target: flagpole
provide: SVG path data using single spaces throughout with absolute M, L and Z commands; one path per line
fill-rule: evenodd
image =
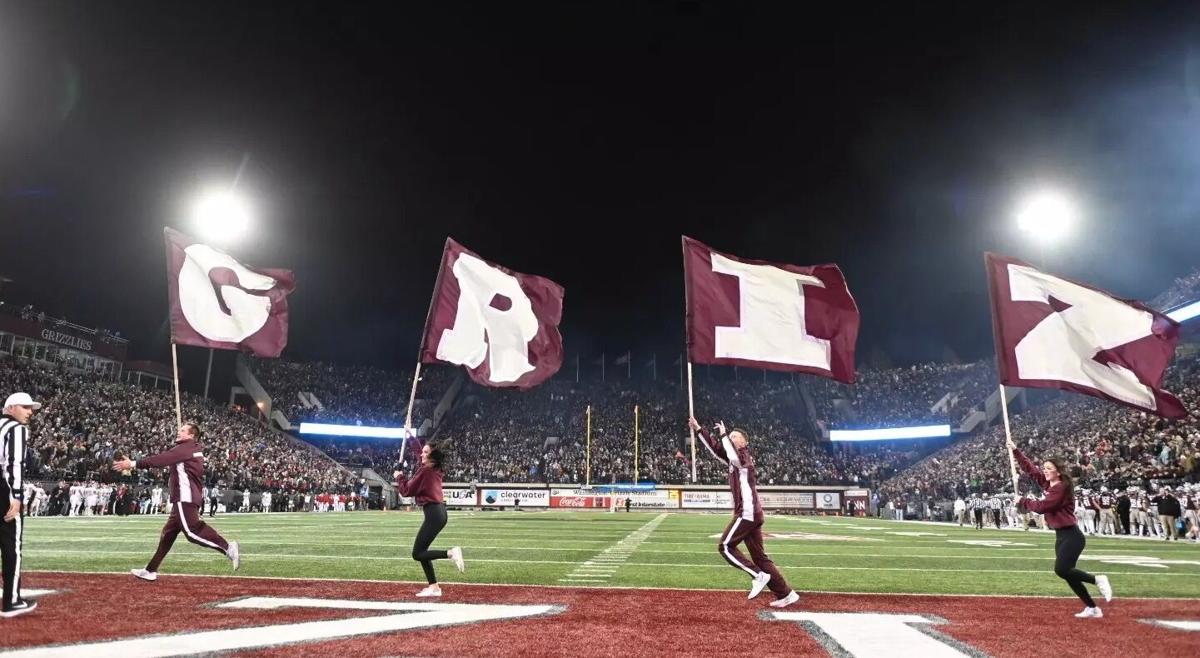
M 575 382 L 577 385 L 580 381 L 580 358 L 577 352 L 575 360 L 576 370 Z
M 634 410 L 634 428 L 635 432 L 634 439 L 634 477 L 633 484 L 637 485 L 639 481 L 639 412 L 638 405 L 635 405 Z
M 627 364 L 627 380 L 631 380 L 632 362 L 632 358 L 631 351 L 627 351 L 627 356 L 626 354 L 627 361 L 626 366 Z
M 680 353 L 678 362 L 679 366 L 679 385 L 681 389 L 684 387 L 684 366 L 683 355 Z
M 652 354 L 652 380 L 656 382 L 657 380 L 657 371 L 656 358 L 656 354 Z
M 688 404 L 689 414 L 689 418 L 694 418 L 694 405 L 692 377 L 692 364 L 690 360 L 687 363 Z M 696 455 L 696 435 L 694 429 L 690 429 L 691 445 L 691 479 L 694 484 L 697 480 Z
M 205 399 L 207 399 L 209 395 L 209 386 L 211 374 L 214 350 L 214 349 L 210 347 L 205 381 L 204 394 Z
M 440 290 L 448 252 L 451 239 L 448 237 L 444 245 L 442 257 L 439 261 L 438 271 L 433 292 L 429 306 L 418 352 L 417 364 L 414 373 L 410 396 L 407 406 L 405 426 L 405 431 L 402 441 L 399 457 L 400 464 L 404 464 L 406 446 L 408 438 L 411 433 L 411 419 L 417 388 L 420 378 L 420 374 L 426 339 L 428 335 L 430 322 L 438 294 Z
M 177 424 L 182 427 L 181 403 L 180 390 L 179 375 L 177 359 L 177 346 L 173 339 L 171 343 L 175 399 L 175 407 L 177 418 Z
M 412 428 L 411 422 L 412 418 L 412 413 L 418 384 L 420 380 L 421 367 L 422 365 L 420 359 L 418 359 L 413 378 L 410 395 L 407 406 L 405 425 L 405 433 L 402 439 L 400 455 L 401 462 L 403 463 L 404 459 L 407 440 Z
M 602 383 L 606 383 L 606 354 L 602 351 Z
M 590 488 L 590 478 L 591 474 L 590 463 L 591 433 L 591 405 L 588 405 L 586 409 L 586 449 L 585 464 L 586 476 L 585 487 Z
M 1014 492 L 1014 496 L 1019 495 L 1018 486 L 1018 476 L 1015 459 L 1011 449 L 1007 448 L 1007 443 L 1011 443 L 1012 439 L 1009 416 L 1007 405 L 1005 388 L 1003 384 L 999 384 L 999 391 L 1002 409 L 1005 434 L 1007 440 L 1005 450 L 1008 455 L 1010 470 Z

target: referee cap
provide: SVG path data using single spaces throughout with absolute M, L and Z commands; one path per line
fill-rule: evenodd
M 4 408 L 15 406 L 26 406 L 31 407 L 35 410 L 40 409 L 41 403 L 33 401 L 29 394 L 22 392 L 11 394 L 5 401 Z

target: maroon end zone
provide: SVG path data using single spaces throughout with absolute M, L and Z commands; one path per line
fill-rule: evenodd
M 24 584 L 26 588 L 56 590 L 42 597 L 36 613 L 0 622 L 0 653 L 56 645 L 60 650 L 41 655 L 97 655 L 99 649 L 81 644 L 157 636 L 153 642 L 187 633 L 284 625 L 270 634 L 267 646 L 233 651 L 238 655 L 269 656 L 295 655 L 380 656 L 395 655 L 535 658 L 542 656 L 812 656 L 872 654 L 838 642 L 862 641 L 873 633 L 887 635 L 889 655 L 928 655 L 933 648 L 951 655 L 1032 656 L 1105 655 L 1170 656 L 1200 655 L 1200 634 L 1148 623 L 1141 620 L 1200 621 L 1200 600 L 1116 600 L 1106 605 L 1103 620 L 1075 620 L 1079 605 L 1074 599 L 983 597 L 807 594 L 787 613 L 804 613 L 817 619 L 780 621 L 771 617 L 766 596 L 751 602 L 738 592 L 448 585 L 441 600 L 414 599 L 419 584 L 164 576 L 156 583 L 137 582 L 132 576 L 32 573 Z M 474 610 L 499 606 L 553 606 L 553 610 L 532 616 L 373 633 L 349 638 L 292 643 L 303 623 L 337 620 L 337 633 L 372 619 L 416 620 L 412 612 L 322 608 L 325 601 L 342 600 L 342 605 L 467 604 Z M 233 609 L 216 606 L 233 601 L 277 601 L 303 599 L 312 607 Z M 197 640 L 196 653 L 215 649 Z M 1034 610 L 1048 621 L 1034 621 Z M 877 617 L 866 612 L 907 617 Z M 837 629 L 854 628 L 851 636 Z

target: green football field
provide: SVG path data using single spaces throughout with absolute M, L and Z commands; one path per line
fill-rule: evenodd
M 450 512 L 450 522 L 433 547 L 463 546 L 468 570 L 460 575 L 448 561 L 437 563 L 441 582 L 602 587 L 656 587 L 736 589 L 748 588 L 749 578 L 720 559 L 716 551 L 717 537 L 729 522 L 728 514 L 563 512 Z M 1053 575 L 1053 534 L 864 519 L 771 516 L 766 523 L 766 549 L 796 590 L 840 592 L 1044 595 L 1071 596 L 1067 585 Z M 419 512 L 363 512 L 359 513 L 220 515 L 210 522 L 227 538 L 241 542 L 242 564 L 238 576 L 422 581 L 421 567 L 408 556 L 421 517 Z M 44 571 L 122 572 L 144 565 L 154 551 L 165 516 L 142 517 L 32 518 L 26 524 L 23 568 Z M 1109 575 L 1117 596 L 1200 598 L 1200 545 L 1186 542 L 1090 538 L 1079 568 Z M 189 544 L 181 535 L 159 572 L 165 577 L 173 573 L 230 575 L 230 563 L 221 556 Z

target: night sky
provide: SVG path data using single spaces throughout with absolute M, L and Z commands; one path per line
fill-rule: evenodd
M 444 240 L 449 234 L 487 259 L 556 280 L 566 288 L 563 332 L 568 356 L 675 354 L 682 349 L 683 286 L 679 236 L 684 233 L 745 258 L 841 265 L 863 313 L 860 362 L 881 351 L 900 364 L 943 358 L 947 347 L 964 360 L 989 356 L 992 343 L 981 252 L 989 249 L 1047 263 L 1049 269 L 1131 297 L 1150 298 L 1200 264 L 1200 14 L 1195 3 L 1115 10 L 1092 3 L 864 3 L 827 16 L 813 3 L 606 2 L 568 3 L 53 2 L 0 0 L 0 273 L 14 280 L 1 296 L 87 325 L 115 328 L 133 340 L 133 357 L 168 360 L 163 225 L 190 231 L 184 217 L 190 197 L 203 185 L 230 181 L 248 153 L 239 188 L 253 199 L 259 219 L 251 242 L 229 250 L 245 262 L 296 271 L 289 355 L 411 368 Z M 1067 244 L 1040 255 L 1014 228 L 1014 207 L 1025 192 L 1046 185 L 1067 190 L 1080 204 L 1083 221 Z M 202 351 L 188 350 L 193 373 Z

